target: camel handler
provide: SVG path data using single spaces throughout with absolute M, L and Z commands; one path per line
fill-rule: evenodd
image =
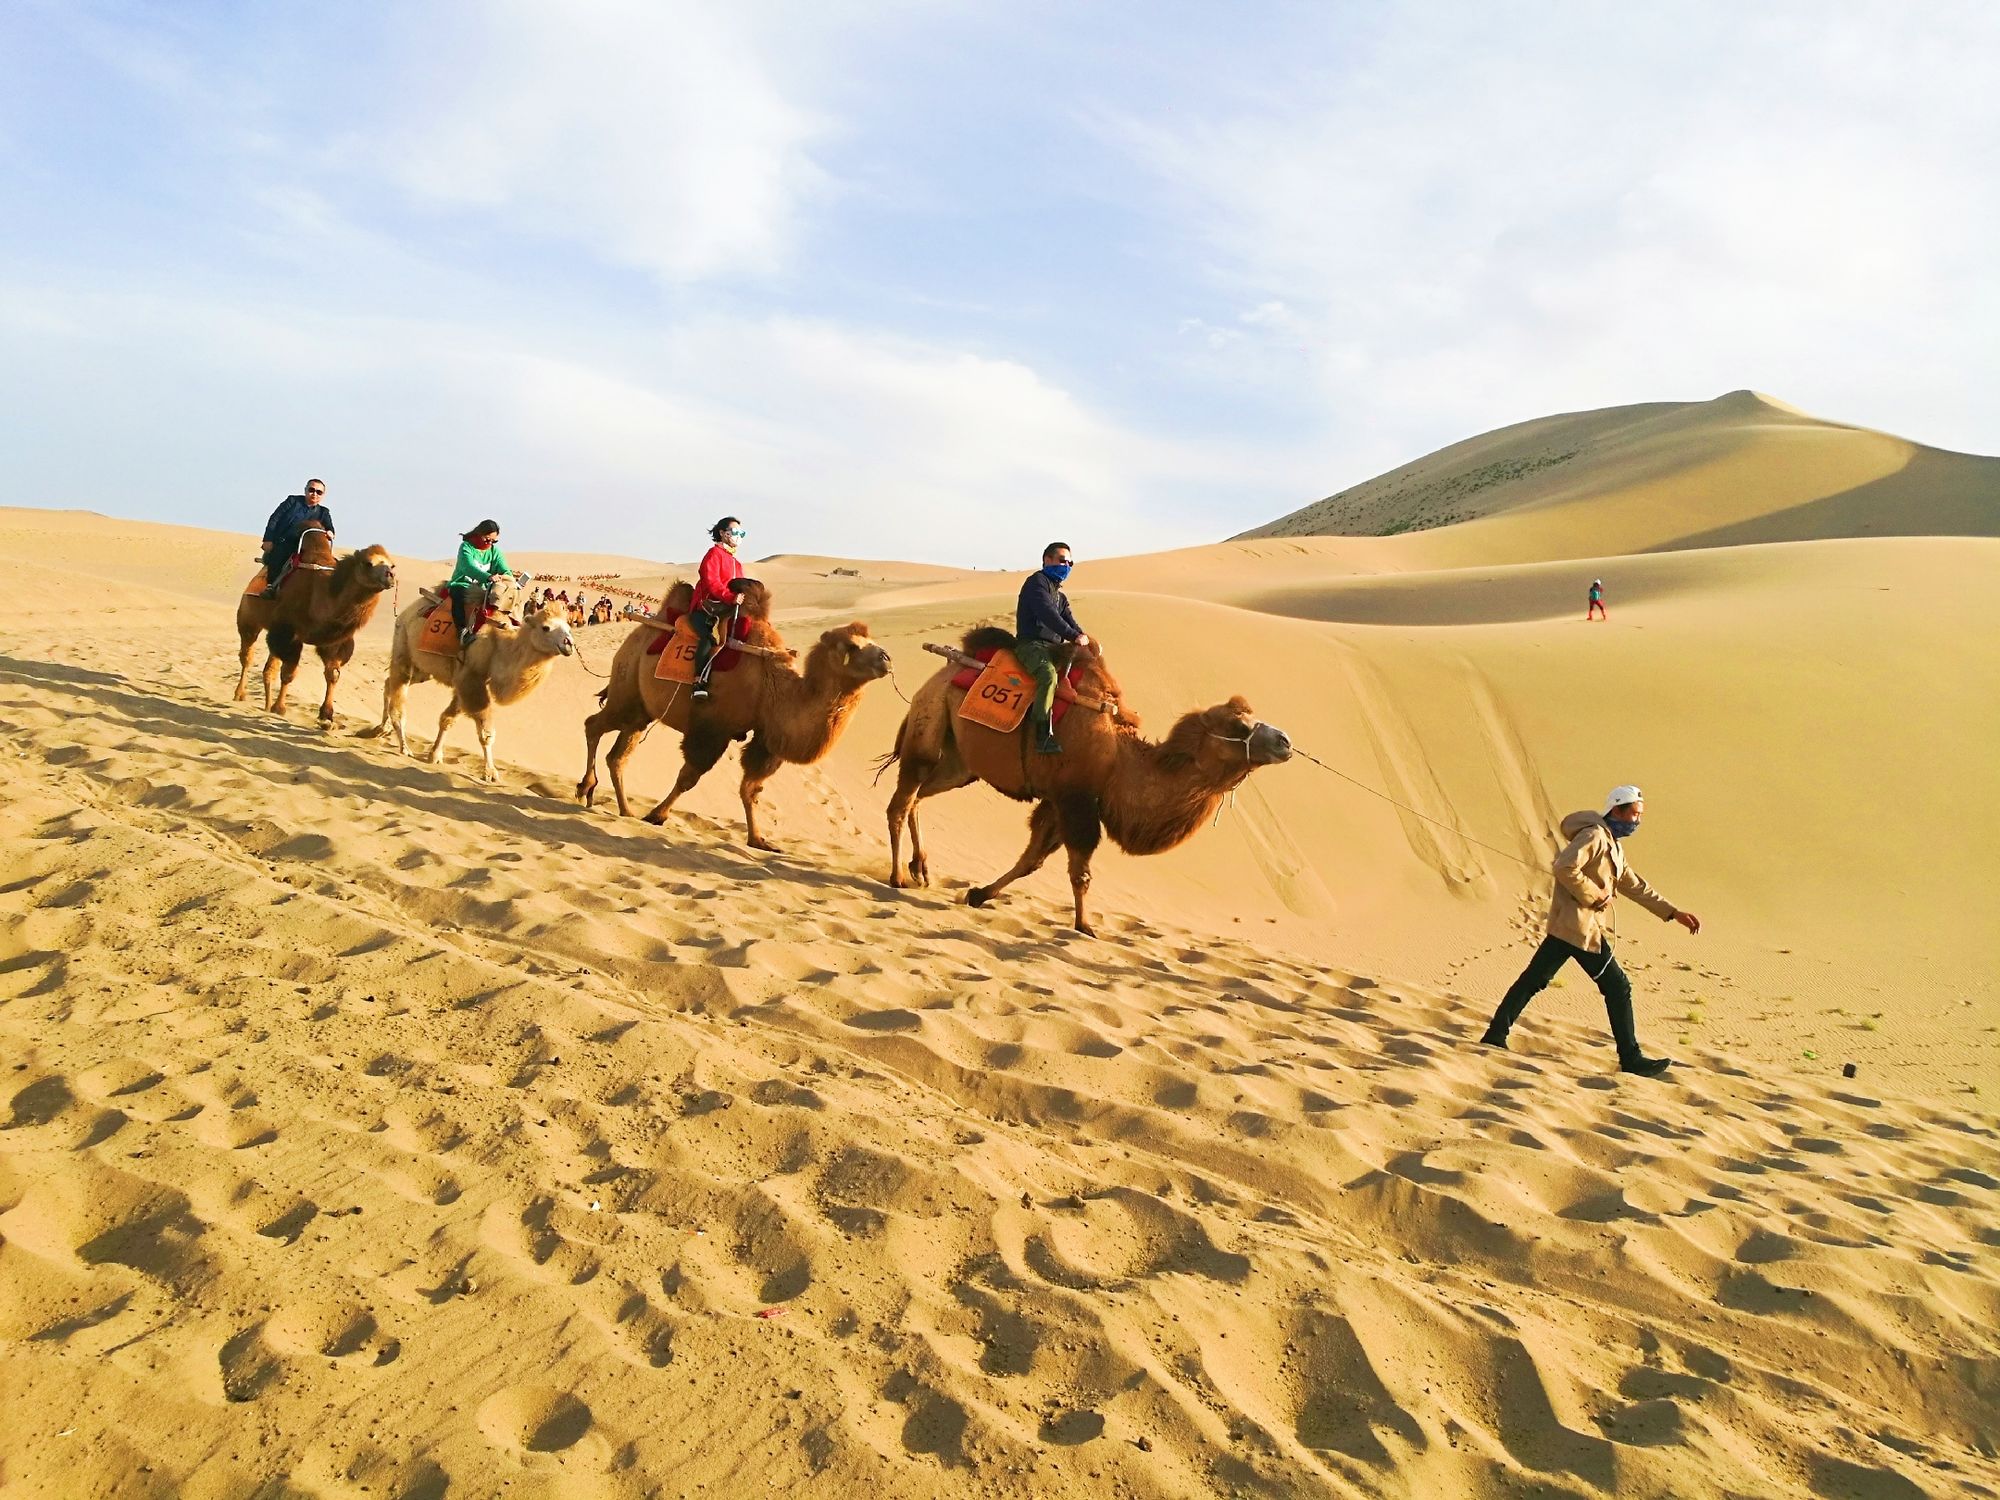
M 1608 794 L 1603 815 L 1580 810 L 1565 817 L 1559 827 L 1569 842 L 1552 863 L 1555 887 L 1547 922 L 1547 935 L 1501 1002 L 1480 1042 L 1505 1050 L 1509 1031 L 1534 996 L 1548 985 L 1565 962 L 1574 959 L 1595 982 L 1603 996 L 1622 1071 L 1657 1077 L 1670 1067 L 1670 1059 L 1645 1056 L 1636 1035 L 1630 982 L 1614 956 L 1612 903 L 1620 891 L 1663 920 L 1679 923 L 1694 935 L 1702 926 L 1695 914 L 1675 908 L 1627 864 L 1621 843 L 1638 831 L 1644 812 L 1643 794 L 1636 785 L 1622 785 Z
M 1053 732 L 1051 717 L 1059 676 L 1068 665 L 1074 649 L 1090 642 L 1074 618 L 1062 586 L 1074 567 L 1067 543 L 1055 542 L 1044 548 L 1042 569 L 1025 579 L 1017 600 L 1015 657 L 1034 679 L 1037 692 L 1029 715 L 1038 753 L 1061 754 L 1063 748 Z
M 277 599 L 282 572 L 296 554 L 303 532 L 311 525 L 323 526 L 330 539 L 335 531 L 330 510 L 321 502 L 326 488 L 320 479 L 308 480 L 303 493 L 288 496 L 272 511 L 262 535 L 260 560 L 265 568 L 266 584 L 262 598 Z
M 703 701 L 709 697 L 709 671 L 727 621 L 734 614 L 736 590 L 746 575 L 736 553 L 739 542 L 748 535 L 737 517 L 723 517 L 710 530 L 711 544 L 700 565 L 694 587 L 689 619 L 695 635 L 696 654 L 692 700 Z
M 509 577 L 525 582 L 509 565 L 498 547 L 499 523 L 489 518 L 463 534 L 448 586 L 454 623 L 458 630 L 461 650 L 470 645 L 475 633 L 471 613 L 473 591 L 477 590 L 489 595 L 495 577 Z

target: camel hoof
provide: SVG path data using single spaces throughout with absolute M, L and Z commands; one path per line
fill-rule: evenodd
M 773 853 L 781 852 L 780 847 L 763 838 L 754 838 L 745 840 L 748 847 L 764 852 Z
M 1075 930 L 1084 936 L 1095 938 L 1098 934 L 1095 927 L 1087 923 L 1080 922 L 1073 925 Z
M 985 888 L 972 888 L 967 891 L 965 899 L 967 905 L 976 908 L 985 906 L 990 898 L 990 892 Z
M 644 814 L 641 821 L 657 827 L 665 825 L 666 815 L 656 810 Z

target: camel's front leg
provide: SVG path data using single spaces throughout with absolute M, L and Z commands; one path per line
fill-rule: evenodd
M 1068 852 L 1068 869 L 1074 904 L 1074 925 L 1079 932 L 1089 936 L 1096 936 L 1086 911 L 1086 897 L 1091 882 L 1090 861 L 1102 837 L 1102 825 L 1097 799 L 1087 794 L 1076 794 L 1062 799 L 1058 805 L 1061 816 L 1063 840 Z
M 271 656 L 266 665 L 264 677 L 267 710 L 282 716 L 285 712 L 287 691 L 299 668 L 303 647 L 294 639 L 281 646 L 274 635 L 271 645 Z M 274 672 L 276 676 L 275 694 L 272 688 Z
M 684 763 L 674 786 L 666 798 L 645 815 L 645 821 L 657 825 L 662 824 L 675 802 L 699 780 L 719 759 L 729 744 L 728 736 L 712 730 L 691 730 L 683 738 Z
M 741 756 L 743 774 L 740 791 L 746 821 L 747 841 L 750 847 L 768 852 L 778 852 L 777 846 L 759 836 L 756 818 L 756 803 L 762 787 L 783 762 L 765 743 L 761 735 L 753 735 Z
M 987 886 L 974 888 L 967 893 L 967 904 L 976 907 L 983 906 L 1009 885 L 1039 868 L 1063 841 L 1063 829 L 1060 815 L 1054 803 L 1045 801 L 1035 806 L 1030 823 L 1030 836 L 1027 846 L 1014 867 Z
M 321 726 L 330 726 L 336 721 L 333 705 L 335 690 L 345 664 L 351 658 L 355 648 L 353 640 L 349 640 L 331 645 L 317 648 L 323 663 L 325 682 L 325 693 L 318 717 Z
M 406 728 L 406 710 L 410 681 L 392 666 L 384 688 L 383 728 L 393 730 L 399 756 L 409 756 Z

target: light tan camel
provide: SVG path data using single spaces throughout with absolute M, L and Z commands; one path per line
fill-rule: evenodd
M 682 734 L 683 765 L 672 792 L 645 816 L 660 825 L 675 802 L 715 764 L 732 741 L 745 739 L 740 790 L 749 846 L 769 851 L 777 848 L 757 830 L 756 802 L 763 785 L 783 763 L 811 764 L 825 756 L 844 730 L 865 685 L 889 674 L 890 658 L 859 621 L 821 634 L 799 670 L 768 620 L 769 596 L 762 584 L 750 582 L 741 593 L 742 612 L 752 621 L 748 652 L 733 670 L 712 673 L 709 700 L 695 704 L 687 687 L 657 680 L 654 673 L 658 658 L 645 652 L 656 636 L 653 626 L 634 627 L 615 655 L 600 710 L 586 719 L 587 767 L 576 794 L 588 807 L 595 794 L 597 746 L 605 732 L 618 732 L 606 762 L 621 815 L 628 814 L 623 769 L 649 725 L 659 721 Z M 677 583 L 663 602 L 663 613 L 685 610 L 692 596 L 688 584 Z
M 536 688 L 558 658 L 574 654 L 575 647 L 562 605 L 552 602 L 527 608 L 517 628 L 498 618 L 487 623 L 458 656 L 447 656 L 417 648 L 425 627 L 428 601 L 420 600 L 405 609 L 397 620 L 391 662 L 384 688 L 382 721 L 360 735 L 371 739 L 393 729 L 399 754 L 408 755 L 404 718 L 408 689 L 415 683 L 428 680 L 449 684 L 452 694 L 441 714 L 428 761 L 440 762 L 444 737 L 452 721 L 462 712 L 473 718 L 482 752 L 482 780 L 497 781 L 493 750 L 495 706 L 520 702 Z
M 1077 699 L 1056 730 L 1064 753 L 1043 756 L 1033 751 L 1026 725 L 1005 734 L 957 717 L 967 690 L 951 685 L 958 668 L 948 664 L 918 689 L 882 768 L 897 763 L 899 777 L 887 811 L 891 856 L 890 884 L 901 888 L 900 837 L 906 823 L 911 837 L 910 883 L 929 884 L 916 813 L 920 800 L 981 780 L 1013 799 L 1034 803 L 1028 845 L 1014 866 L 988 885 L 968 891 L 967 904 L 980 907 L 1015 881 L 1039 868 L 1058 847 L 1067 847 L 1076 930 L 1095 935 L 1086 909 L 1091 857 L 1105 832 L 1128 854 L 1161 853 L 1186 841 L 1256 766 L 1285 761 L 1294 752 L 1284 731 L 1256 720 L 1243 697 L 1183 715 L 1162 742 L 1147 741 L 1135 721 L 1099 710 L 1119 692 L 1093 647 L 1082 660 Z M 1006 631 L 988 628 L 969 632 L 962 648 L 968 652 L 1013 643 Z
M 278 599 L 268 600 L 248 592 L 239 599 L 236 619 L 240 646 L 240 672 L 234 700 L 246 698 L 251 656 L 259 633 L 266 635 L 270 653 L 263 670 L 266 709 L 281 715 L 305 645 L 314 647 L 323 662 L 325 693 L 318 717 L 323 726 L 334 722 L 333 697 L 342 669 L 354 653 L 356 636 L 373 615 L 382 594 L 395 585 L 395 566 L 386 550 L 378 545 L 356 551 L 335 563 L 332 542 L 325 530 L 315 527 L 302 534 L 296 565 L 283 581 Z

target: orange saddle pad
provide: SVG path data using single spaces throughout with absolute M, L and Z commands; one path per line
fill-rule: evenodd
M 265 569 L 260 567 L 250 580 L 243 591 L 245 595 L 261 594 L 266 586 L 267 578 Z
M 1003 649 L 996 652 L 969 689 L 958 711 L 959 718 L 1004 733 L 1017 729 L 1025 716 L 1033 695 L 1033 680 L 1011 652 Z
M 425 616 L 425 623 L 417 643 L 416 650 L 454 658 L 460 654 L 460 643 L 450 608 L 442 603 L 432 606 Z
M 663 649 L 659 652 L 654 675 L 657 680 L 691 686 L 695 680 L 696 638 L 690 618 L 684 614 L 676 623 Z

